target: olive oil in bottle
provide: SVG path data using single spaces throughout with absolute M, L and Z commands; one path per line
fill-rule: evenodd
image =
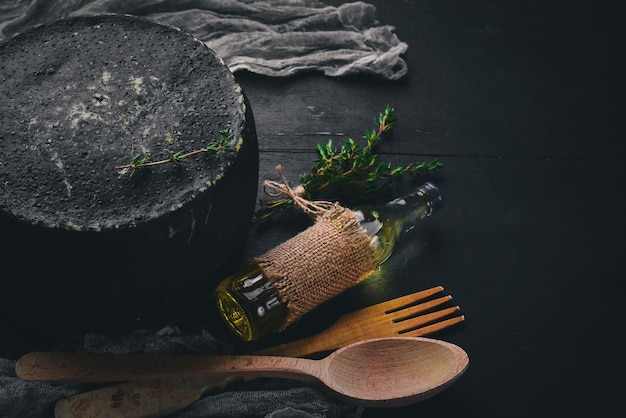
M 237 273 L 224 279 L 217 287 L 215 294 L 218 311 L 232 331 L 240 338 L 247 341 L 256 340 L 270 333 L 282 330 L 289 312 L 291 300 L 283 300 L 280 291 L 268 277 L 260 265 L 251 260 L 245 263 Z M 434 184 L 428 182 L 419 187 L 415 192 L 382 205 L 357 208 L 351 210 L 363 233 L 369 238 L 369 242 L 373 249 L 374 265 L 379 265 L 389 258 L 398 239 L 413 228 L 418 222 L 443 207 L 443 200 L 439 190 Z M 299 258 L 307 258 L 307 251 L 297 251 L 289 255 L 295 262 Z M 315 271 L 311 271 L 311 276 L 316 277 Z M 318 265 L 318 269 L 323 269 L 324 265 Z M 364 275 L 357 282 L 368 276 Z

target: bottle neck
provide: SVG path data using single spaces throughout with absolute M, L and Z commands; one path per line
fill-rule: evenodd
M 431 183 L 425 183 L 412 193 L 393 200 L 381 206 L 364 207 L 353 210 L 361 226 L 372 240 L 372 244 L 377 248 L 380 263 L 384 262 L 390 255 L 397 240 L 413 228 L 420 221 L 442 208 L 443 200 L 437 187 Z
M 393 200 L 384 205 L 381 210 L 392 223 L 396 230 L 398 237 L 413 229 L 416 224 L 423 219 L 430 216 L 443 207 L 443 200 L 437 187 L 431 183 L 426 183 L 410 194 Z

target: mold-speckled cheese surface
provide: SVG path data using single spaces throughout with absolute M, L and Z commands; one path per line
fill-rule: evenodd
M 250 106 L 233 76 L 220 59 L 201 42 L 178 29 L 134 17 L 113 15 L 62 20 L 41 26 L 0 44 L 0 100 L 2 111 L 0 125 L 0 224 L 5 239 L 15 244 L 9 257 L 46 260 L 52 273 L 61 278 L 58 286 L 78 290 L 52 295 L 69 304 L 84 297 L 79 291 L 87 282 L 110 290 L 110 296 L 124 291 L 130 295 L 118 298 L 128 317 L 150 316 L 151 304 L 167 308 L 174 294 L 180 293 L 178 301 L 182 306 L 197 296 L 196 284 L 202 282 L 204 291 L 237 263 L 255 203 L 258 171 L 257 143 Z M 222 138 L 220 131 L 231 130 L 230 152 L 189 157 L 183 164 L 170 163 L 136 170 L 115 168 L 145 154 L 155 161 L 168 158 L 170 153 L 194 151 Z M 31 284 L 41 281 L 40 270 L 27 268 L 24 274 Z M 146 269 L 149 279 L 139 279 L 124 271 Z M 180 271 L 163 267 L 166 259 L 183 266 Z M 19 294 L 25 289 L 15 285 L 12 292 Z M 81 302 L 76 305 L 89 309 L 90 303 Z M 145 303 L 147 307 L 138 309 L 136 303 Z M 192 299 L 184 299 L 188 290 Z M 179 312 L 178 304 L 171 309 Z

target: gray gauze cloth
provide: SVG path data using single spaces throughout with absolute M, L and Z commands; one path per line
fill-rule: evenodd
M 231 71 L 245 70 L 269 76 L 287 76 L 306 71 L 320 71 L 329 76 L 342 76 L 361 73 L 374 75 L 395 81 L 407 74 L 407 66 L 401 56 L 407 49 L 407 44 L 398 39 L 392 26 L 379 24 L 374 6 L 363 2 L 344 3 L 338 7 L 328 6 L 317 0 L 132 0 L 0 0 L 0 39 L 6 39 L 35 25 L 63 17 L 107 13 L 120 13 L 146 17 L 184 29 L 204 42 L 222 58 Z
M 215 391 L 179 411 L 171 413 L 166 417 L 227 417 L 310 418 L 359 418 L 363 412 L 363 408 L 345 404 L 330 397 L 318 389 L 295 381 L 275 379 L 260 379 L 246 383 L 236 381 L 223 391 Z M 117 337 L 98 334 L 61 338 L 52 351 L 68 351 L 123 354 L 128 353 L 228 353 L 229 348 L 205 331 L 187 335 L 180 332 L 178 328 L 168 326 L 158 331 L 140 331 Z M 15 360 L 0 359 L 0 418 L 23 417 L 53 417 L 55 405 L 58 400 L 80 393 L 101 388 L 105 384 L 50 384 L 42 382 L 24 381 L 15 375 Z M 83 411 L 82 417 L 88 416 L 88 411 Z

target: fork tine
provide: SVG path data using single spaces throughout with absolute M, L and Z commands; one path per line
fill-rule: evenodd
M 388 314 L 388 319 L 390 319 L 394 322 L 402 321 L 418 314 L 436 306 L 438 306 L 452 299 L 452 296 L 448 295 L 435 299 L 413 306 L 408 306 L 404 307 L 394 310 Z
M 437 286 L 432 288 L 421 291 L 400 297 L 387 301 L 371 306 L 371 308 L 382 309 L 386 313 L 391 313 L 404 308 L 405 307 L 412 305 L 416 302 L 424 299 L 435 294 L 443 291 L 445 289 L 441 286 Z
M 400 321 L 396 321 L 396 325 L 398 328 L 398 333 L 404 333 L 415 329 L 420 326 L 433 322 L 436 320 L 443 318 L 461 309 L 459 306 L 455 306 L 448 308 L 444 309 Z
M 440 285 L 435 287 L 392 299 L 352 312 L 343 315 L 339 318 L 338 323 L 353 322 L 359 321 L 366 317 L 368 321 L 379 323 L 387 323 L 395 318 L 393 313 L 407 308 L 437 293 L 441 292 L 444 288 Z M 334 324 L 336 327 L 338 324 Z
M 419 327 L 415 329 L 401 333 L 403 334 L 400 335 L 405 336 L 415 337 L 420 336 L 427 335 L 446 328 L 461 322 L 464 321 L 465 318 L 464 314 L 456 317 L 451 318 L 428 325 L 423 327 Z

